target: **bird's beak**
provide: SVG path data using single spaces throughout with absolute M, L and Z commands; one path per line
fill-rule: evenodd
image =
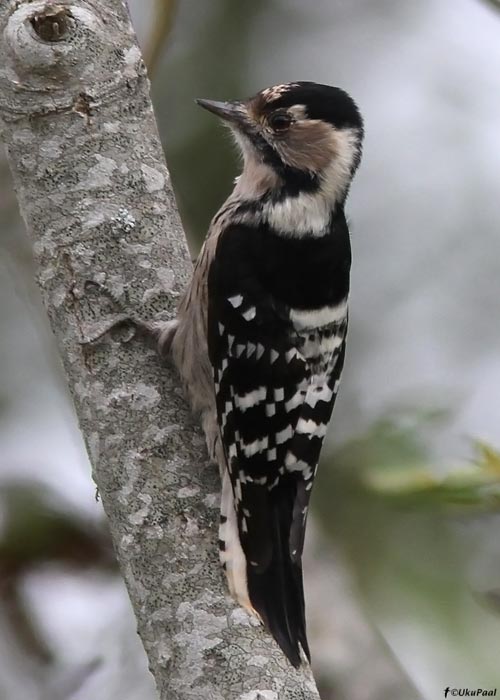
M 200 106 L 216 115 L 225 121 L 237 125 L 243 125 L 247 120 L 247 111 L 244 103 L 237 101 L 225 102 L 214 101 L 205 99 L 195 99 L 196 103 Z

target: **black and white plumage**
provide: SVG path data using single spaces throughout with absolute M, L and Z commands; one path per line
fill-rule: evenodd
M 344 360 L 351 256 L 344 206 L 350 184 L 360 159 L 363 130 L 361 117 L 352 99 L 338 88 L 301 82 L 267 88 L 246 102 L 218 103 L 200 100 L 201 105 L 222 117 L 230 125 L 245 158 L 243 170 L 230 197 L 214 219 L 177 318 L 162 334 L 162 343 L 169 345 L 195 410 L 200 412 L 211 456 L 219 463 L 222 479 L 220 550 L 230 589 L 238 601 L 262 619 L 295 667 L 301 663 L 300 647 L 310 657 L 306 635 L 301 561 L 309 500 L 322 445 L 336 396 Z

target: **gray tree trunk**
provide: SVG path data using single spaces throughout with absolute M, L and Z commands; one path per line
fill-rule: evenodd
M 228 598 L 218 562 L 217 541 L 219 486 L 216 468 L 208 466 L 203 437 L 189 414 L 173 371 L 160 365 L 155 350 L 129 332 L 115 330 L 92 345 L 84 342 L 109 326 L 124 311 L 143 318 L 174 316 L 177 300 L 190 275 L 191 266 L 150 103 L 148 81 L 128 15 L 121 0 L 2 0 L 0 7 L 0 121 L 22 213 L 33 240 L 39 272 L 38 280 L 60 351 L 127 587 L 138 621 L 138 625 L 161 700 L 308 699 L 319 698 L 309 669 L 294 671 L 265 630 Z

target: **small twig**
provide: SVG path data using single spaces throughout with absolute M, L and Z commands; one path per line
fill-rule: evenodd
M 177 0 L 155 0 L 155 8 L 153 26 L 146 46 L 144 52 L 144 59 L 150 76 L 152 76 L 157 66 L 163 48 L 168 37 L 173 27 L 177 6 Z

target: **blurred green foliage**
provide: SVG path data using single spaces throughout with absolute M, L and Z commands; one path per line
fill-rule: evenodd
M 394 419 L 385 416 L 376 421 L 365 434 L 348 441 L 332 454 L 330 459 L 352 479 L 358 482 L 357 486 L 369 494 L 385 499 L 392 504 L 418 507 L 455 506 L 459 508 L 467 506 L 488 510 L 500 509 L 500 453 L 493 447 L 478 440 L 472 444 L 473 455 L 464 463 L 446 466 L 435 462 L 425 441 L 428 425 L 436 430 L 436 423 L 441 422 L 446 413 L 434 408 Z
M 435 686 L 449 677 L 455 685 L 495 684 L 500 678 L 497 669 L 497 655 L 500 651 L 500 621 L 480 602 L 490 599 L 484 594 L 500 580 L 500 556 L 492 560 L 492 556 L 500 555 L 500 542 L 485 546 L 484 529 L 489 518 L 493 527 L 498 528 L 500 523 L 500 452 L 479 441 L 472 445 L 472 456 L 461 464 L 442 466 L 434 462 L 426 435 L 446 419 L 446 411 L 415 411 L 380 418 L 363 434 L 348 441 L 324 457 L 313 495 L 315 512 L 325 531 L 348 562 L 367 614 L 423 697 L 432 699 Z

